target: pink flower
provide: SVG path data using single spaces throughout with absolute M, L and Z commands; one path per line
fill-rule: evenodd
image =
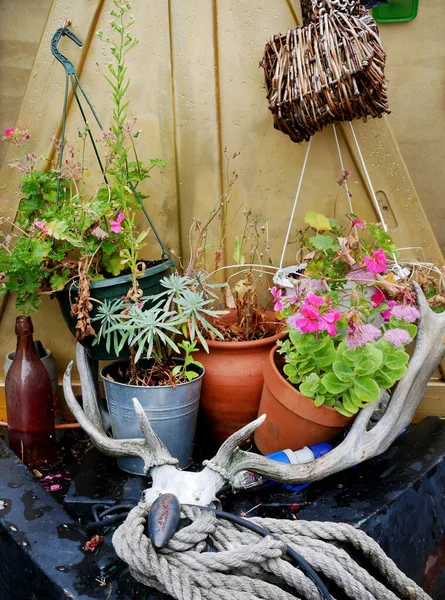
M 279 290 L 276 286 L 274 286 L 269 290 L 274 299 L 274 311 L 279 311 L 283 309 L 283 303 L 281 299 L 283 292 L 280 288 Z
M 357 227 L 359 229 L 365 229 L 365 223 L 354 215 L 352 214 L 348 214 L 347 216 L 351 222 L 353 226 Z
M 35 226 L 39 228 L 43 233 L 48 234 L 49 234 L 49 231 L 44 222 L 39 220 L 35 220 L 33 224 Z
M 14 128 L 8 128 L 4 130 L 3 135 L 0 139 L 3 141 L 11 141 L 15 145 L 20 145 L 26 140 L 30 138 L 29 132 L 25 130 L 21 130 Z
M 374 308 L 378 308 L 382 303 L 386 301 L 386 298 L 382 291 L 378 288 L 377 288 L 375 292 L 371 297 L 371 301 Z
M 363 258 L 363 262 L 369 271 L 373 273 L 382 273 L 386 270 L 387 266 L 387 260 L 383 249 L 379 248 L 378 250 L 374 252 L 372 258 L 367 256 Z
M 418 309 L 414 306 L 408 305 L 395 304 L 391 310 L 391 315 L 397 319 L 402 320 L 408 323 L 414 323 L 420 317 L 420 313 Z
M 331 309 L 327 314 L 321 316 L 319 327 L 319 330 L 326 330 L 330 336 L 335 336 L 337 333 L 337 329 L 336 322 L 340 320 L 342 317 L 341 313 L 335 310 Z
M 319 296 L 318 296 L 312 292 L 309 292 L 306 297 L 305 299 L 305 303 L 311 306 L 318 307 L 322 306 L 323 305 L 325 301 L 323 297 Z
M 394 307 L 396 303 L 394 300 L 391 300 L 387 302 L 388 308 L 380 313 L 382 317 L 383 317 L 385 321 L 389 321 L 391 317 L 391 311 L 392 307 Z
M 320 312 L 314 307 L 307 304 L 303 304 L 301 308 L 301 316 L 296 318 L 294 322 L 296 327 L 303 333 L 311 333 L 319 331 L 319 326 Z
M 287 322 L 289 326 L 294 329 L 298 329 L 303 333 L 314 333 L 320 331 L 326 331 L 331 336 L 335 336 L 337 332 L 336 322 L 341 319 L 341 313 L 333 309 L 329 308 L 330 304 L 330 297 L 324 298 L 309 292 L 301 308 L 300 313 L 288 318 Z M 324 305 L 324 310 L 329 309 L 324 313 L 318 309 Z
M 398 328 L 394 328 L 387 331 L 384 335 L 384 339 L 388 342 L 392 343 L 395 347 L 400 347 L 411 342 L 412 338 L 406 330 Z
M 367 343 L 375 341 L 381 334 L 380 330 L 372 324 L 360 324 L 356 326 L 354 325 L 349 327 L 346 337 L 346 341 L 348 348 L 353 349 L 357 347 L 366 345 Z
M 122 228 L 121 224 L 125 217 L 125 213 L 120 213 L 115 221 L 110 219 L 110 226 L 111 224 L 110 230 L 115 233 L 120 233 L 122 232 Z
M 12 138 L 14 135 L 15 129 L 13 128 L 8 128 L 4 130 L 3 134 L 4 138 L 8 139 L 12 139 Z

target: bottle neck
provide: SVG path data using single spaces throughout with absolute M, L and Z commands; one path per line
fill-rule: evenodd
M 18 317 L 16 320 L 16 325 L 15 330 L 17 337 L 16 356 L 20 356 L 24 353 L 38 356 L 34 345 L 33 336 L 33 327 L 32 322 L 30 317 Z

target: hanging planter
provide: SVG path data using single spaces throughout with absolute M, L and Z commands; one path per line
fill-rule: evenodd
M 384 72 L 386 56 L 381 44 L 376 23 L 359 1 L 339 0 L 335 4 L 329 0 L 307 0 L 301 4 L 306 18 L 304 25 L 288 31 L 286 35 L 275 35 L 266 46 L 261 65 L 264 69 L 269 107 L 273 115 L 275 128 L 287 134 L 295 142 L 301 142 L 308 139 L 328 124 L 360 118 L 377 117 L 389 112 Z

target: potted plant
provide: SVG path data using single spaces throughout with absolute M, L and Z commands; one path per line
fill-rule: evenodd
M 108 37 L 98 31 L 99 36 L 110 48 L 113 61 L 108 66 L 108 75 L 114 106 L 111 128 L 97 133 L 106 151 L 103 169 L 103 182 L 93 190 L 87 185 L 89 172 L 84 162 L 85 148 L 88 138 L 94 141 L 90 125 L 78 132 L 80 144 L 78 149 L 66 139 L 54 140 L 56 162 L 43 171 L 37 168 L 38 156 L 28 149 L 30 133 L 13 128 L 5 129 L 2 139 L 17 146 L 23 153 L 21 158 L 10 165 L 22 172 L 21 189 L 23 196 L 15 223 L 6 223 L 1 237 L 0 260 L 3 293 L 9 291 L 17 293 L 16 308 L 25 315 L 38 310 L 41 294 L 55 294 L 70 329 L 82 343 L 90 347 L 96 333 L 93 324 L 99 301 L 125 296 L 129 303 L 138 301 L 141 296 L 160 292 L 160 280 L 173 264 L 163 246 L 161 259 L 153 261 L 142 260 L 141 254 L 150 228 L 142 229 L 137 225 L 137 214 L 144 209 L 142 201 L 147 196 L 137 191 L 138 185 L 150 177 L 151 169 L 166 164 L 158 159 L 152 159 L 147 168 L 138 157 L 135 140 L 140 134 L 136 129 L 136 118 L 128 115 L 127 91 L 130 82 L 126 76 L 125 56 L 138 42 L 130 32 L 134 18 L 128 15 L 130 3 L 114 0 L 111 25 L 114 36 Z M 115 356 L 107 353 L 103 345 L 94 345 L 93 356 L 97 359 L 109 359 Z
M 107 300 L 99 304 L 98 313 L 94 319 L 99 323 L 98 334 L 94 343 L 104 342 L 108 352 L 112 350 L 118 355 L 127 344 L 130 349 L 130 358 L 111 363 L 101 370 L 114 438 L 143 437 L 134 411 L 132 399 L 137 398 L 149 417 L 155 431 L 173 455 L 178 458 L 180 467 L 186 467 L 191 462 L 195 430 L 204 366 L 192 356 L 197 350 L 197 339 L 206 350 L 208 345 L 202 333 L 218 333 L 209 320 L 217 318 L 221 313 L 211 308 L 213 301 L 205 298 L 202 290 L 197 289 L 192 278 L 174 273 L 160 282 L 163 291 L 154 296 L 142 297 L 138 303 L 128 304 L 125 299 Z M 131 473 L 144 474 L 142 458 L 120 458 L 118 462 L 122 469 Z M 153 304 L 150 308 L 144 310 L 146 301 Z
M 235 238 L 233 257 L 235 264 L 221 266 L 225 246 L 229 207 L 233 188 L 237 175 L 227 167 L 229 175 L 227 190 L 205 224 L 195 219 L 190 235 L 192 250 L 190 260 L 184 271 L 196 280 L 207 295 L 226 309 L 227 314 L 211 322 L 218 333 L 213 330 L 205 332 L 209 353 L 201 349 L 197 356 L 206 368 L 201 393 L 199 428 L 207 443 L 210 435 L 213 442 L 220 443 L 255 418 L 258 410 L 263 382 L 262 370 L 268 354 L 281 336 L 282 325 L 277 321 L 273 311 L 268 309 L 269 299 L 265 304 L 260 301 L 261 287 L 268 288 L 267 276 L 271 271 L 263 256 L 270 253 L 267 219 L 252 215 L 252 211 L 246 208 L 242 212 L 243 223 L 241 235 Z M 210 245 L 211 225 L 219 222 L 220 226 L 219 238 L 215 245 L 213 260 L 208 258 L 207 251 Z M 229 269 L 233 272 L 221 283 L 214 283 L 218 276 Z M 221 291 L 221 297 L 217 296 L 216 291 Z
M 411 283 L 415 268 L 397 260 L 394 245 L 389 235 L 378 225 L 369 225 L 350 214 L 348 225 L 341 227 L 338 222 L 312 212 L 305 215 L 306 229 L 298 233 L 303 264 L 295 278 L 285 276 L 286 287 L 275 286 L 271 289 L 275 309 L 280 317 L 285 320 L 287 337 L 271 351 L 264 369 L 264 384 L 259 413 L 267 413 L 267 420 L 255 433 L 255 443 L 265 455 L 286 448 L 298 448 L 332 439 L 351 422 L 360 409 L 379 400 L 383 390 L 389 390 L 406 372 L 409 355 L 404 349 L 414 339 L 417 329 L 415 323 L 419 316 Z M 432 305 L 443 311 L 444 297 L 440 306 L 436 285 L 443 286 L 443 275 L 439 272 L 439 279 L 433 277 L 432 266 L 421 269 L 417 268 L 418 280 L 426 279 L 423 284 Z

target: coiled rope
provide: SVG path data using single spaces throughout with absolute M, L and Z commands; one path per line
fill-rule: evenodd
M 177 600 L 292 600 L 296 599 L 320 600 L 320 593 L 315 584 L 286 558 L 286 543 L 300 554 L 317 572 L 333 582 L 352 600 L 396 600 L 403 597 L 412 600 L 432 600 L 419 586 L 402 573 L 376 542 L 360 530 L 346 524 L 255 518 L 249 520 L 272 532 L 271 536 L 264 538 L 233 523 L 217 518 L 214 512 L 185 505 L 181 506 L 181 517 L 189 520 L 189 524 L 176 532 L 164 550 L 156 550 L 146 534 L 146 520 L 151 505 L 140 503 L 129 514 L 126 520 L 113 534 L 113 545 L 119 557 L 128 564 L 133 577 L 141 583 L 167 593 Z M 340 542 L 360 552 L 379 572 L 385 584 L 373 577 L 344 550 L 330 542 Z M 209 542 L 216 552 L 207 552 Z

